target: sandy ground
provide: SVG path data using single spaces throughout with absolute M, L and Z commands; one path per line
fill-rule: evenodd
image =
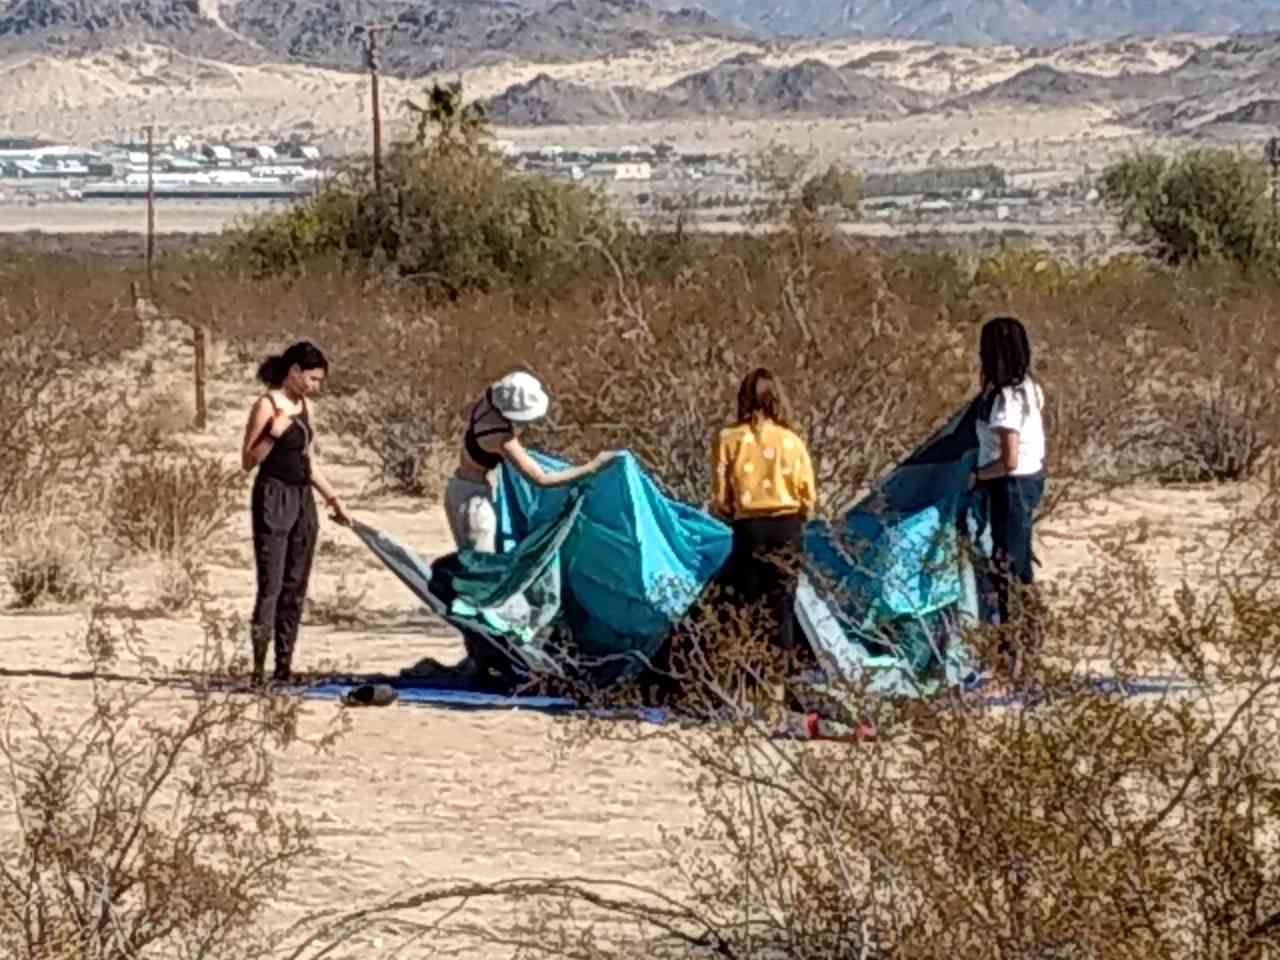
M 30 205 L 0 204 L 0 233 L 24 233 L 30 231 L 49 233 L 80 233 L 119 232 L 145 235 L 147 228 L 145 203 L 137 202 L 78 202 L 50 201 Z M 157 233 L 219 233 L 243 218 L 272 208 L 274 204 L 251 201 L 194 201 L 160 200 L 155 207 L 155 225 Z
M 1036 242 L 1056 244 L 1080 238 L 1101 249 L 1113 241 L 1117 233 L 1113 221 L 1098 218 L 1067 222 L 1039 223 L 992 220 L 961 223 L 929 222 L 895 224 L 875 221 L 840 224 L 838 230 L 848 236 L 881 239 L 984 234 L 1034 237 Z M 83 203 L 54 201 L 32 206 L 0 205 L 0 234 L 40 233 L 54 235 L 79 234 L 120 234 L 146 236 L 145 206 L 140 203 Z M 242 218 L 268 208 L 260 203 L 227 201 L 202 202 L 163 201 L 156 206 L 156 229 L 158 234 L 217 234 L 236 225 Z M 711 233 L 742 232 L 748 229 L 743 223 L 723 223 L 709 220 L 686 228 Z
M 526 712 L 467 712 L 399 705 L 355 712 L 353 729 L 327 757 L 297 747 L 279 758 L 279 789 L 286 807 L 297 809 L 318 832 L 322 854 L 271 909 L 271 922 L 284 925 L 308 911 L 345 909 L 445 876 L 491 879 L 518 874 L 570 874 L 670 884 L 659 846 L 658 826 L 679 826 L 691 816 L 686 785 L 671 746 L 658 741 L 627 747 L 598 744 L 573 751 L 557 765 L 548 736 L 561 720 Z M 427 654 L 448 662 L 462 654 L 457 635 L 424 612 L 411 594 L 344 530 L 325 520 L 311 595 L 320 602 L 361 594 L 353 627 L 306 622 L 297 652 L 301 669 L 342 663 L 363 671 L 394 671 Z M 1133 490 L 1108 500 L 1089 513 L 1056 518 L 1046 526 L 1042 554 L 1049 577 L 1060 580 L 1089 566 L 1089 535 L 1142 520 L 1148 527 L 1147 549 L 1165 586 L 1175 587 L 1207 540 L 1205 532 L 1231 510 L 1234 495 L 1214 490 Z M 87 682 L 67 676 L 88 665 L 79 642 L 84 613 L 69 609 L 0 612 L 0 704 L 25 703 L 51 724 L 72 723 L 80 717 L 89 692 Z M 325 441 L 323 406 L 319 407 L 320 460 L 356 515 L 412 545 L 428 558 L 450 549 L 446 526 L 439 506 L 368 493 L 370 474 L 355 452 Z M 187 438 L 234 463 L 246 409 L 256 393 L 247 370 L 224 365 L 213 370 L 210 427 Z M 211 588 L 221 610 L 248 615 L 254 592 L 247 511 L 211 549 Z M 194 616 L 141 620 L 149 653 L 171 668 L 199 648 L 201 633 Z M 155 566 L 128 558 L 110 570 L 126 584 L 116 601 L 140 610 L 155 596 Z M 170 351 L 158 374 L 157 397 L 181 398 L 186 375 Z M 337 707 L 312 701 L 305 707 L 307 732 L 319 734 L 334 718 Z M 149 707 L 158 717 L 181 706 L 177 693 L 161 693 Z M 353 940 L 340 955 L 351 956 L 369 947 Z M 0 817 L 0 834 L 13 827 Z

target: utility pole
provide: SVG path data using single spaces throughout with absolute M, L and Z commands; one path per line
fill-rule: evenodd
M 380 64 L 378 44 L 378 33 L 389 28 L 384 25 L 367 25 L 365 29 L 366 33 L 366 65 L 370 73 L 371 81 L 371 99 L 373 154 L 373 169 L 375 192 L 381 198 L 383 185 L 382 170 L 382 138 L 379 84 L 379 76 Z
M 1272 236 L 1273 246 L 1280 242 L 1280 137 L 1273 136 L 1267 141 L 1265 153 L 1267 160 L 1271 167 L 1272 230 Z
M 148 298 L 154 301 L 154 281 L 153 270 L 155 221 L 154 216 L 154 181 L 153 177 L 154 131 L 154 123 L 147 127 L 147 193 L 146 197 L 147 211 L 147 232 L 146 261 L 148 292 Z

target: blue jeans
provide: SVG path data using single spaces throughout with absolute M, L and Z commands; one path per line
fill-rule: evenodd
M 1034 582 L 1032 536 L 1035 513 L 1043 496 L 1045 484 L 1043 473 L 1030 476 L 1007 477 L 985 482 L 980 486 L 986 497 L 986 506 L 993 547 L 991 564 L 983 579 L 988 593 L 988 606 L 997 624 L 1009 624 L 1019 619 L 1019 604 L 1010 599 L 1019 592 L 1012 584 L 1026 587 Z M 1007 638 L 1002 644 L 1002 652 L 1011 656 L 1010 642 Z

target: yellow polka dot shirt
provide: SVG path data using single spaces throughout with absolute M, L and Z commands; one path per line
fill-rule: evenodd
M 712 468 L 712 508 L 718 515 L 730 519 L 775 516 L 797 513 L 812 515 L 816 500 L 816 488 L 810 456 L 804 442 L 790 430 L 769 420 L 754 429 L 748 424 L 737 425 L 720 430 L 714 446 Z

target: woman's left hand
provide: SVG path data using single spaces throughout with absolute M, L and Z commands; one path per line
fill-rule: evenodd
M 335 497 L 327 503 L 330 508 L 332 519 L 339 524 L 347 527 L 351 526 L 353 521 L 351 516 L 347 512 L 340 498 Z

